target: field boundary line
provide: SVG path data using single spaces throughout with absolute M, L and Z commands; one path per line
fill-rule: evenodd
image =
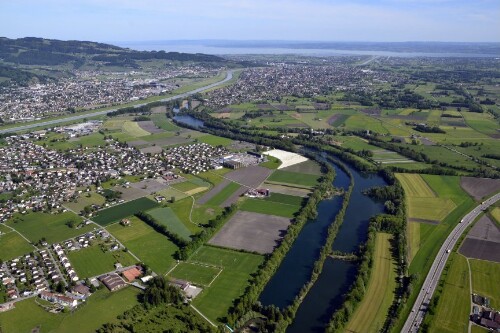
M 195 225 L 199 226 L 199 223 L 197 223 L 193 222 L 192 217 L 192 213 L 194 209 L 195 201 L 195 199 L 193 195 L 187 194 L 187 193 L 177 189 L 170 185 L 168 187 L 173 189 L 174 190 L 184 194 L 186 194 L 192 199 L 192 203 L 190 212 L 189 217 L 189 222 Z
M 219 269 L 220 269 L 218 274 L 213 278 L 207 286 L 208 287 L 210 287 L 212 284 L 219 276 L 223 271 L 223 268 L 219 267 Z
M 200 315 L 209 323 L 214 327 L 217 327 L 217 325 L 216 325 L 201 312 L 195 307 L 191 304 L 190 303 L 190 307 L 191 307 Z
M 28 239 L 21 233 L 14 228 L 5 224 L 4 222 L 3 225 L 12 230 L 10 231 L 12 232 L 16 232 L 18 234 L 32 246 L 37 250 L 39 249 Z
M 169 271 L 165 273 L 165 276 L 169 275 L 180 263 L 181 262 L 177 262 L 174 266 L 175 267 L 172 267 Z
M 469 279 L 469 294 L 471 295 L 473 294 L 472 279 L 471 266 L 470 268 L 469 258 L 465 256 L 464 256 L 457 251 L 457 252 L 465 258 L 467 263 Z M 469 297 L 470 305 L 470 313 L 473 313 L 473 306 L 472 297 Z M 471 333 L 471 320 L 469 320 L 468 323 L 468 333 Z

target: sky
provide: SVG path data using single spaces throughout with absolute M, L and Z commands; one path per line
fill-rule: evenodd
M 88 40 L 105 42 L 211 39 L 232 40 L 359 41 L 385 42 L 414 41 L 500 42 L 500 0 L 494 0 L 233 0 L 25 0 L 0 0 L 0 36 L 15 38 L 30 36 L 67 40 Z

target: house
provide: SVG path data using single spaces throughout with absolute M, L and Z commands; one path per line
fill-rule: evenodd
M 122 272 L 123 275 L 128 282 L 132 282 L 133 281 L 141 275 L 142 275 L 142 271 L 136 267 L 132 267 L 134 268 L 131 268 Z
M 130 226 L 131 224 L 130 220 L 128 219 L 122 219 L 120 222 L 121 225 L 124 226 Z
M 69 307 L 76 307 L 78 304 L 77 300 L 71 298 L 60 294 L 57 294 L 45 291 L 41 291 L 39 295 L 41 299 L 64 306 Z
M 72 291 L 77 294 L 84 296 L 88 296 L 91 294 L 89 288 L 83 284 L 78 284 L 72 288 Z
M 121 277 L 115 273 L 111 273 L 111 274 L 106 275 L 99 278 L 100 281 L 111 291 L 116 291 L 128 285 L 123 281 Z
M 177 287 L 183 291 L 185 291 L 191 285 L 189 282 L 182 280 L 177 279 L 173 279 L 169 282 L 170 284 L 171 285 Z

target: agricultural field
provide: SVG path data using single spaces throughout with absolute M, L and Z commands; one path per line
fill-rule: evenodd
M 388 311 L 394 298 L 394 292 L 396 288 L 396 265 L 392 256 L 390 248 L 390 240 L 392 236 L 386 233 L 377 233 L 374 256 L 374 262 L 366 292 L 363 299 L 352 316 L 346 328 L 347 332 L 353 332 L 363 333 L 378 332 L 385 322 Z
M 15 309 L 4 313 L 0 313 L 0 325 L 3 333 L 31 332 L 37 328 L 43 333 L 49 332 L 60 333 L 68 332 L 85 333 L 97 330 L 102 325 L 109 322 L 115 322 L 118 315 L 138 304 L 137 298 L 139 294 L 138 288 L 128 287 L 115 292 L 109 292 L 106 288 L 96 291 L 87 301 L 85 306 L 79 307 L 77 311 L 70 313 L 51 314 L 36 304 L 36 298 L 32 298 L 16 303 Z
M 283 171 L 293 172 L 311 175 L 315 175 L 319 176 L 322 174 L 321 167 L 318 163 L 312 160 L 308 160 L 303 162 L 286 167 L 281 169 Z
M 430 320 L 430 325 L 429 332 L 448 332 L 450 333 L 467 331 L 471 306 L 469 287 L 470 288 L 468 267 L 466 258 L 456 253 L 452 253 L 448 263 L 449 267 L 444 276 L 444 284 L 437 287 L 443 289 L 437 306 L 435 311 L 435 315 L 426 320 Z
M 300 205 L 294 205 L 286 204 L 258 199 L 247 198 L 243 202 L 240 207 L 241 210 L 269 215 L 273 215 L 280 216 L 288 218 L 293 218 L 296 213 L 300 210 Z
M 68 252 L 68 258 L 80 278 L 87 278 L 103 274 L 115 270 L 114 264 L 118 262 L 122 264 L 124 267 L 132 265 L 137 262 L 130 254 L 121 250 L 111 251 L 103 250 L 100 245 L 94 245 L 87 248 L 75 251 Z
M 219 206 L 223 204 L 230 196 L 240 188 L 240 185 L 233 182 L 229 182 L 229 183 L 207 201 L 206 204 L 210 205 Z M 214 187 L 213 191 L 217 190 Z
M 173 232 L 180 236 L 189 241 L 192 233 L 186 226 L 177 216 L 170 207 L 163 207 L 147 211 L 147 213 L 153 217 L 157 222 L 167 227 L 169 231 Z
M 271 192 L 270 196 L 269 197 L 265 197 L 264 200 L 267 201 L 285 204 L 297 206 L 301 206 L 305 198 L 297 196 L 278 193 Z
M 15 258 L 30 252 L 34 250 L 34 247 L 31 245 L 16 232 L 0 224 L 0 260 L 5 261 Z
M 97 216 L 93 220 L 102 226 L 105 226 L 131 215 L 132 215 L 141 211 L 145 211 L 154 208 L 158 206 L 158 204 L 151 200 L 146 198 L 140 198 L 135 200 L 127 202 L 126 203 L 109 208 L 99 211 Z
M 317 175 L 303 174 L 295 172 L 276 170 L 272 175 L 268 177 L 267 181 L 283 184 L 289 184 L 294 185 L 300 187 L 305 187 L 310 188 L 315 186 L 318 182 L 319 177 Z
M 181 262 L 171 271 L 169 272 L 168 276 L 177 279 L 186 280 L 196 285 L 205 287 L 209 287 L 216 278 L 221 271 L 221 268 L 209 265 L 190 262 Z
M 175 263 L 173 256 L 178 247 L 167 238 L 167 237 L 157 232 L 151 227 L 136 217 L 128 217 L 131 222 L 131 226 L 123 226 L 119 224 L 113 224 L 106 229 L 135 255 L 150 267 L 156 274 L 165 274 Z
M 123 123 L 122 128 L 123 132 L 128 135 L 132 137 L 139 137 L 146 136 L 150 134 L 149 132 L 141 128 L 137 122 L 133 121 L 127 121 Z
M 200 142 L 209 144 L 213 146 L 228 146 L 234 141 L 232 140 L 227 138 L 211 135 L 206 135 L 198 138 L 199 143 Z
M 193 301 L 193 305 L 197 307 L 201 312 L 213 321 L 218 321 L 218 318 L 223 318 L 227 313 L 234 299 L 242 295 L 252 274 L 256 272 L 259 266 L 263 262 L 264 257 L 259 255 L 239 252 L 207 246 L 202 246 L 190 259 L 190 261 L 222 267 L 222 271 L 209 288 L 207 288 Z
M 277 158 L 271 156 L 267 156 L 267 161 L 259 164 L 261 166 L 272 170 L 277 169 L 280 167 L 281 163 L 281 161 Z
M 37 212 L 24 215 L 18 215 L 9 220 L 6 224 L 15 229 L 32 242 L 36 243 L 44 237 L 48 243 L 53 243 L 58 242 L 77 236 L 94 229 L 94 226 L 88 225 L 78 229 L 76 227 L 83 219 L 71 212 L 67 212 L 58 214 L 52 214 Z M 66 224 L 72 221 L 74 224 L 73 228 Z
M 469 259 L 470 266 L 472 277 L 472 288 L 473 292 L 489 298 L 491 306 L 496 309 L 500 309 L 500 285 L 498 282 L 500 275 L 500 264 L 483 260 Z
M 171 120 L 167 118 L 165 114 L 152 114 L 151 119 L 156 126 L 166 131 L 178 131 L 181 129 L 176 125 L 171 121 Z

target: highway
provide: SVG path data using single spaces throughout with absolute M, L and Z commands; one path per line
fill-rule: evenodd
M 42 122 L 28 124 L 9 128 L 0 130 L 0 134 L 16 132 L 56 124 L 64 122 L 68 122 L 76 120 L 83 119 L 106 114 L 117 110 L 124 106 L 117 106 L 116 108 L 77 115 L 72 116 L 58 119 L 49 120 Z M 160 101 L 165 102 L 181 98 L 184 98 L 194 94 L 199 93 L 204 91 L 221 85 L 233 78 L 233 70 L 228 70 L 224 79 L 220 81 L 180 94 L 169 97 L 159 100 Z M 133 106 L 137 108 L 148 104 L 150 103 L 143 103 L 135 105 Z
M 485 209 L 493 204 L 500 199 L 500 193 L 497 194 L 486 200 L 466 215 L 462 219 L 453 230 L 447 238 L 440 249 L 435 259 L 413 306 L 412 310 L 403 327 L 402 332 L 409 333 L 417 332 L 421 324 L 441 275 L 450 254 L 461 235 L 466 229 L 481 213 Z

